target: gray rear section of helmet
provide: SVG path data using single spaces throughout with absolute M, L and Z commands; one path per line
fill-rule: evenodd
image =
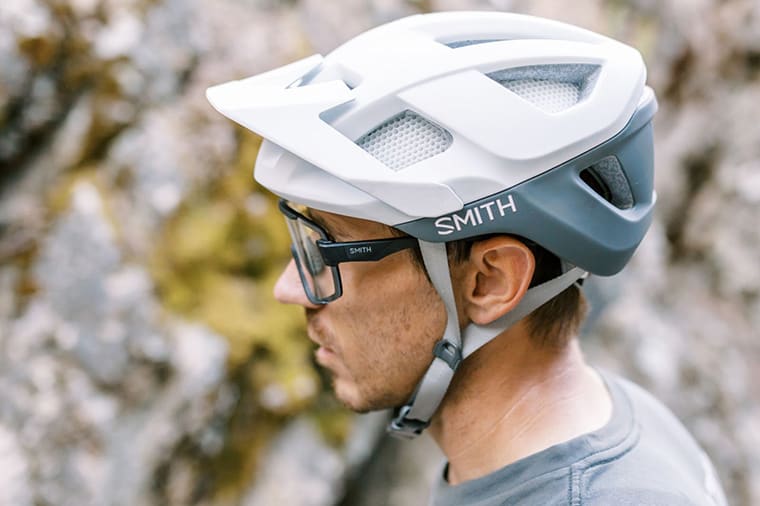
M 620 271 L 630 258 L 650 225 L 653 199 L 653 157 L 651 120 L 658 107 L 653 97 L 638 109 L 624 129 L 608 141 L 573 159 L 525 182 L 485 198 L 466 204 L 462 210 L 442 217 L 421 219 L 396 226 L 404 232 L 427 241 L 444 242 L 490 234 L 512 234 L 531 239 L 564 260 L 597 275 L 613 275 Z M 604 183 L 609 194 L 606 198 L 581 179 L 581 172 L 593 168 L 595 177 Z

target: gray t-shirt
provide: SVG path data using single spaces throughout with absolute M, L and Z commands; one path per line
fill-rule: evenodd
M 612 398 L 613 410 L 610 421 L 602 428 L 554 446 L 510 464 L 484 477 L 450 487 L 441 475 L 434 488 L 432 502 L 435 506 L 556 505 L 669 505 L 697 505 L 722 506 L 727 503 L 710 461 L 683 426 L 667 408 L 635 384 L 606 373 L 601 373 Z

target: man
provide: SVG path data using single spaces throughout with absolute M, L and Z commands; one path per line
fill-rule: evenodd
M 310 338 L 318 344 L 317 361 L 331 372 L 337 397 L 356 412 L 396 407 L 390 432 L 412 438 L 428 428 L 449 462 L 434 494 L 435 504 L 725 504 L 709 460 L 668 410 L 633 384 L 587 367 L 574 337 L 586 311 L 580 285 L 587 274 L 613 275 L 623 268 L 648 229 L 654 202 L 651 120 L 657 105 L 638 51 L 592 32 L 552 21 L 510 14 L 457 12 L 408 17 L 361 34 L 323 58 L 317 55 L 255 77 L 210 88 L 207 97 L 220 112 L 263 136 L 255 178 L 283 199 L 280 205 L 293 239 L 293 259 L 277 283 L 275 294 L 280 301 L 305 307 Z

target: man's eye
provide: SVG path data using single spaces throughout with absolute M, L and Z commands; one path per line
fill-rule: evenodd
M 316 275 L 321 273 L 325 269 L 325 264 L 323 260 L 320 252 L 316 243 L 310 241 L 306 241 L 305 245 L 307 256 L 306 254 L 309 270 L 312 275 Z

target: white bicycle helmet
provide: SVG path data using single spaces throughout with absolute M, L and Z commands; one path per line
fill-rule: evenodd
M 530 16 L 492 12 L 453 12 L 411 16 L 360 34 L 324 57 L 318 54 L 260 75 L 208 88 L 207 98 L 218 111 L 264 138 L 256 164 L 255 179 L 280 197 L 317 209 L 387 224 L 417 238 L 428 275 L 446 305 L 448 320 L 445 333 L 433 351 L 432 362 L 409 402 L 398 410 L 389 430 L 398 435 L 414 437 L 428 425 L 462 359 L 589 273 L 614 275 L 627 263 L 648 228 L 654 203 L 652 118 L 658 106 L 652 89 L 645 85 L 646 69 L 639 52 L 625 44 L 574 26 Z M 563 274 L 530 289 L 517 308 L 488 326 L 470 325 L 460 334 L 445 246 L 445 242 L 496 233 L 513 234 L 531 240 L 562 259 Z

